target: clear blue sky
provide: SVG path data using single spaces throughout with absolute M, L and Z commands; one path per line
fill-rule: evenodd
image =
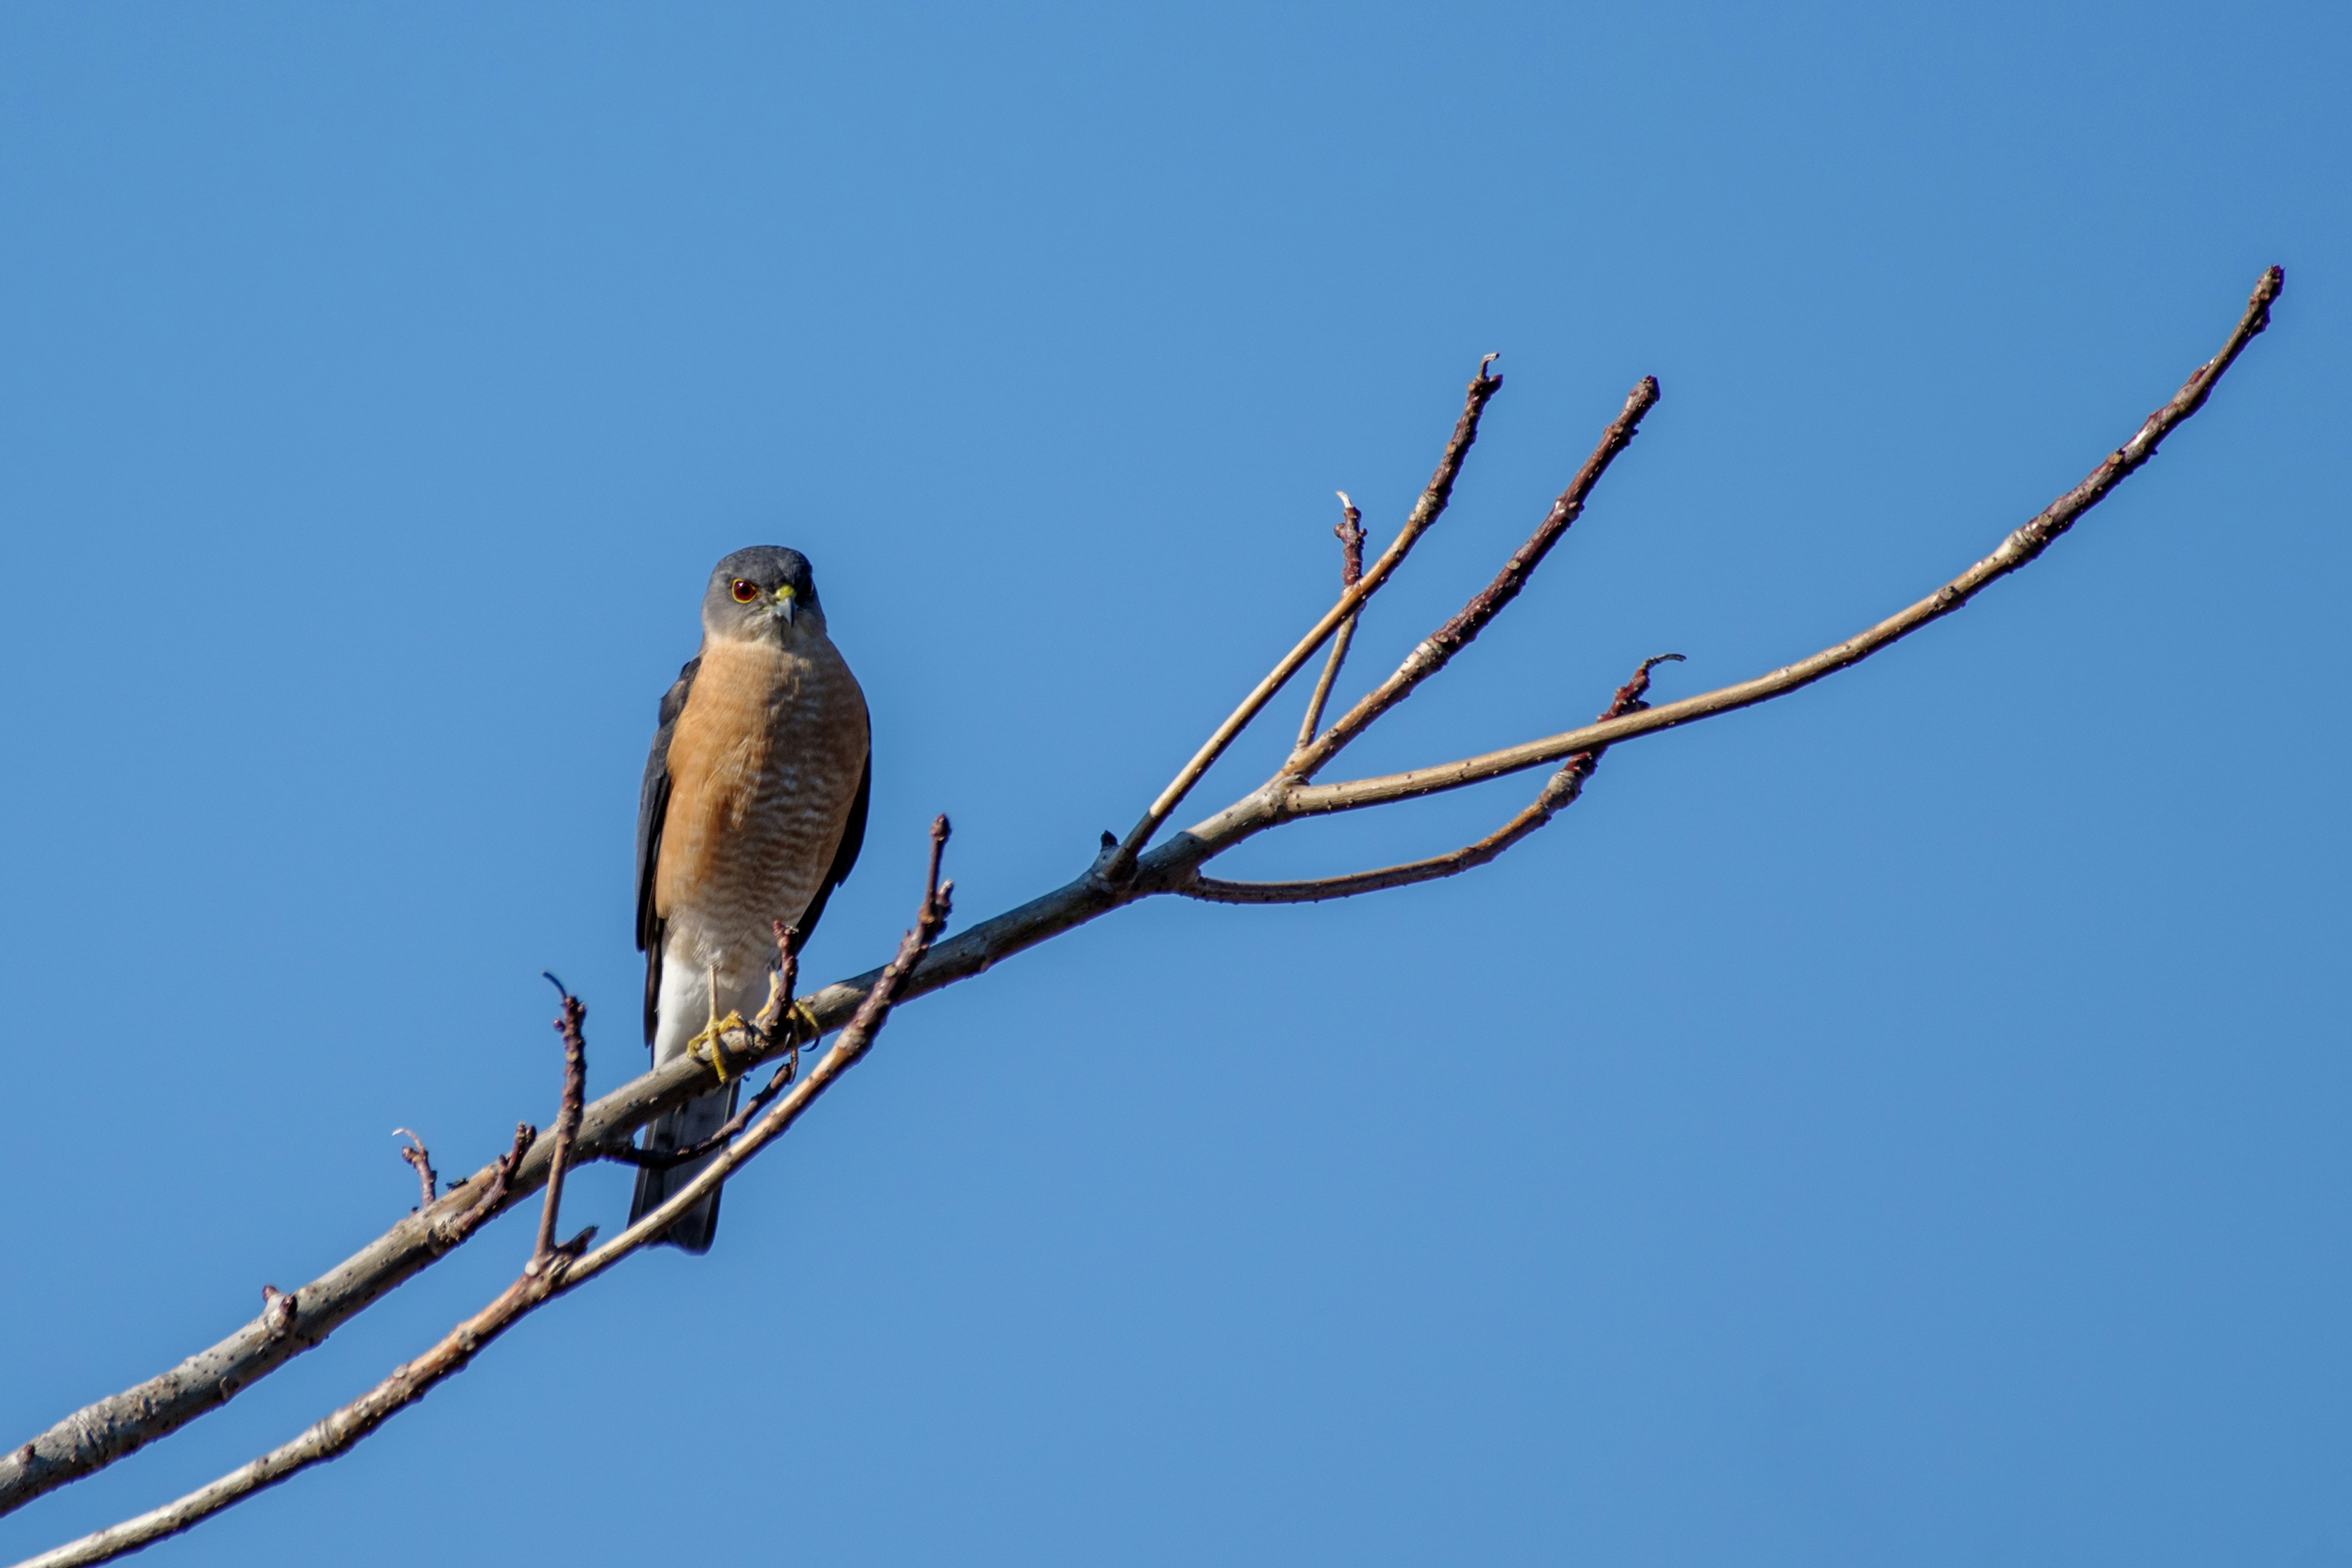
M 1508 374 L 1454 509 L 1358 643 L 1369 679 L 1494 569 L 1644 372 L 1665 398 L 1530 594 L 1359 760 L 1401 767 L 1568 727 L 1654 651 L 1680 695 L 1809 653 L 1935 586 L 2087 470 L 2219 344 L 2263 265 L 2288 268 L 2276 326 L 2156 462 L 2029 573 L 1885 657 L 1783 703 L 1619 751 L 1576 811 L 1503 863 L 1454 881 L 1329 908 L 1131 910 L 903 1013 L 869 1064 L 732 1190 L 711 1257 L 651 1256 L 525 1326 L 358 1452 L 152 1553 L 157 1564 L 492 1563 L 559 1542 L 582 1562 L 2352 1565 L 2346 746 L 2351 322 L 2347 13 L 2329 5 L 831 7 L 20 5 L 0 11 L 0 811 L 12 829 L 0 944 L 13 1200 L 0 1213 L 0 1443 L 171 1363 L 372 1238 L 415 1200 L 394 1124 L 469 1171 L 556 1093 L 549 967 L 587 997 L 594 1086 L 638 1072 L 629 849 L 642 752 L 713 559 L 750 542 L 806 551 L 877 725 L 873 833 L 809 960 L 817 981 L 878 963 L 910 916 L 929 816 L 950 812 L 963 924 L 1060 883 L 1138 809 L 1331 592 L 1335 487 L 1386 537 L 1427 472 L 1480 353 Z M 0 1523 L 5 1558 L 150 1506 L 290 1436 L 488 1299 L 528 1249 L 519 1216 L 223 1413 Z M 1302 874 L 1446 848 L 1517 808 L 1520 781 L 1250 847 L 1234 871 Z M 1202 801 L 1249 786 L 1297 713 L 1289 700 Z M 627 1180 L 604 1169 L 575 1186 L 581 1221 L 621 1218 Z

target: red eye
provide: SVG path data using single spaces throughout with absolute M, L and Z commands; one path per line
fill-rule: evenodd
M 751 603 L 759 597 L 760 591 L 756 585 L 748 580 L 739 578 L 732 580 L 731 588 L 732 595 L 737 602 L 746 604 Z

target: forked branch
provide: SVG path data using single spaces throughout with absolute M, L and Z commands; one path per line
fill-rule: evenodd
M 1334 755 L 1444 666 L 1514 600 L 1552 548 L 1581 514 L 1591 493 L 1617 455 L 1631 443 L 1643 418 L 1657 401 L 1661 392 L 1654 377 L 1644 376 L 1628 395 L 1618 416 L 1604 430 L 1597 447 L 1528 541 L 1513 554 L 1488 585 L 1413 650 L 1388 679 L 1355 704 L 1329 731 L 1292 757 L 1284 772 L 1299 779 L 1311 779 Z
M 478 1311 L 458 1324 L 432 1347 L 288 1443 L 172 1503 L 43 1553 L 17 1568 L 84 1568 L 142 1550 L 346 1451 L 471 1361 L 521 1318 L 577 1288 L 660 1237 L 678 1217 L 791 1126 L 802 1110 L 866 1052 L 885 1023 L 905 979 L 946 924 L 951 889 L 938 878 L 949 826 L 943 816 L 934 821 L 927 886 L 916 923 L 826 1058 L 795 1093 L 667 1200 L 604 1247 L 583 1257 L 593 1229 L 559 1245 L 551 1241 L 558 1221 L 563 1162 L 582 1114 L 581 1091 L 584 1079 L 583 1006 L 559 985 L 562 1009 L 556 1025 L 565 1042 L 565 1070 L 553 1173 L 548 1183 L 537 1245 L 521 1275 Z
M 1174 889 L 1186 896 L 1212 902 L 1255 904 L 1313 902 L 1358 895 L 1449 877 L 1487 863 L 1548 824 L 1557 813 L 1576 801 L 1597 766 L 1602 747 L 1572 754 L 1547 783 L 1533 802 L 1491 835 L 1451 853 L 1408 863 L 1332 878 L 1286 881 L 1234 881 L 1196 875 Z M 1652 670 L 1661 662 L 1683 660 L 1684 656 L 1671 653 L 1646 658 L 1601 715 L 1604 720 L 1643 710 Z
M 1870 657 L 1967 604 L 1988 585 L 2031 563 L 2155 453 L 2165 437 L 2196 413 L 2247 344 L 2268 327 L 2270 309 L 2283 291 L 2283 268 L 2273 267 L 2263 275 L 2221 352 L 2193 373 L 2179 392 L 2078 484 L 2005 538 L 1996 550 L 1929 595 L 1838 645 L 1754 679 L 1524 744 L 1423 769 L 1328 785 L 1305 785 L 1287 792 L 1282 811 L 1285 818 L 1360 808 L 1448 790 L 1550 763 L 1563 756 L 1726 713 L 1787 694 Z
M 1346 660 L 1360 612 L 1343 619 L 1334 636 L 1326 662 L 1305 712 L 1293 756 L 1312 743 L 1331 689 Z M 1343 510 L 1342 521 L 1333 531 L 1342 544 L 1342 592 L 1360 580 L 1362 570 L 1362 545 L 1367 535 L 1360 524 L 1360 512 L 1344 490 L 1337 492 Z
M 1890 647 L 2032 561 L 2151 457 L 2166 436 L 2195 414 L 2248 343 L 2266 328 L 2284 278 L 2272 268 L 2219 353 L 2085 479 L 1937 592 L 1844 642 L 1758 678 L 1657 707 L 1642 707 L 1641 677 L 1601 721 L 1558 735 L 1405 773 L 1321 784 L 1312 775 L 1344 744 L 1397 705 L 1504 608 L 1567 528 L 1657 393 L 1645 380 L 1537 531 L 1483 592 L 1341 720 L 1264 784 L 1187 829 L 1150 841 L 1202 775 L 1287 679 L 1360 612 L 1444 509 L 1486 406 L 1501 384 L 1482 363 L 1437 469 L 1396 538 L 1212 735 L 1122 840 L 1112 841 L 1070 882 L 937 945 L 910 937 L 891 964 L 790 1002 L 791 1026 L 751 1029 L 731 1064 L 739 1071 L 848 1027 L 803 1081 L 781 1073 L 754 1104 L 759 1117 L 665 1205 L 604 1247 L 571 1262 L 559 1258 L 550 1276 L 572 1285 L 626 1255 L 782 1130 L 863 1053 L 890 1006 L 980 973 L 998 962 L 1118 908 L 1161 892 L 1240 902 L 1293 901 L 1369 891 L 1465 871 L 1520 842 L 1579 795 L 1604 747 L 1780 697 Z M 190 1422 L 275 1370 L 475 1234 L 488 1218 L 525 1197 L 573 1159 L 627 1159 L 635 1130 L 717 1086 L 715 1064 L 681 1056 L 565 1117 L 547 1137 L 520 1126 L 511 1150 L 424 1205 L 336 1268 L 292 1293 L 271 1292 L 259 1316 L 170 1371 L 81 1410 L 0 1458 L 0 1514 L 100 1468 Z M 1533 804 L 1488 838 L 1432 859 L 1319 881 L 1249 884 L 1203 879 L 1200 868 L 1251 837 L 1300 817 L 1383 805 L 1549 764 L 1560 766 Z M 496 1303 L 411 1368 L 445 1354 L 460 1366 L 502 1321 Z M 376 1420 L 415 1397 L 387 1384 Z M 248 1491 L 292 1471 L 249 1479 Z M 323 1423 L 317 1443 L 336 1441 Z
M 1340 625 L 1354 616 L 1402 563 L 1417 541 L 1444 513 L 1465 458 L 1475 440 L 1485 407 L 1502 384 L 1502 377 L 1488 375 L 1487 367 L 1497 355 L 1485 356 L 1466 392 L 1464 409 L 1433 474 L 1395 539 L 1360 579 L 1346 587 L 1338 602 L 1281 660 L 1207 740 L 1152 804 L 1101 869 L 1111 880 L 1127 877 L 1144 846 L 1229 745 Z

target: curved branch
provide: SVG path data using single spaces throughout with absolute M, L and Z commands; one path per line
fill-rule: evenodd
M 1388 679 L 1360 700 L 1324 734 L 1292 758 L 1286 770 L 1298 779 L 1309 779 L 1343 748 L 1444 666 L 1514 600 L 1550 550 L 1580 516 L 1590 494 L 1616 456 L 1630 444 L 1645 415 L 1659 400 L 1656 378 L 1645 375 L 1627 395 L 1620 413 L 1605 429 L 1598 444 L 1531 536 L 1510 557 L 1493 581 L 1427 639 L 1416 647 Z
M 1313 741 L 1332 688 L 1346 659 L 1360 613 L 1340 622 L 1323 668 L 1310 697 L 1293 751 L 1302 751 Z M 1343 507 L 1343 521 L 1332 530 L 1343 547 L 1342 579 L 1343 591 L 1359 582 L 1362 570 L 1362 544 L 1366 534 L 1360 524 L 1360 513 L 1344 491 L 1337 491 Z
M 1234 881 L 1195 875 L 1174 887 L 1176 893 L 1207 901 L 1239 904 L 1298 903 L 1343 898 L 1444 878 L 1486 864 L 1548 824 L 1555 814 L 1576 801 L 1599 763 L 1601 749 L 1572 754 L 1529 805 L 1495 833 L 1463 848 L 1427 859 L 1332 878 L 1286 881 Z M 1658 663 L 1683 660 L 1681 654 L 1664 654 L 1645 659 L 1627 684 L 1620 688 L 1601 717 L 1607 719 L 1643 710 L 1652 671 Z
M 344 1452 L 470 1362 L 495 1339 L 535 1310 L 577 1288 L 665 1235 L 677 1219 L 794 1123 L 803 1111 L 864 1055 L 880 1031 L 910 972 L 940 931 L 950 912 L 950 887 L 938 876 L 949 825 L 943 816 L 935 819 L 926 893 L 915 924 L 825 1058 L 789 1098 L 665 1202 L 600 1249 L 581 1257 L 589 1232 L 561 1247 L 551 1243 L 559 1206 L 563 1143 L 559 1142 L 557 1178 L 551 1184 L 538 1241 L 525 1272 L 482 1310 L 458 1325 L 425 1353 L 397 1367 L 384 1381 L 282 1446 L 171 1503 L 20 1563 L 16 1568 L 88 1568 L 145 1548 Z M 576 1121 L 585 1060 L 579 1005 L 566 994 L 562 1028 L 566 1045 L 566 1079 L 559 1127 Z
M 1485 406 L 1502 384 L 1502 377 L 1487 375 L 1486 367 L 1496 355 L 1486 355 L 1466 391 L 1465 406 L 1437 468 L 1395 540 L 1360 580 L 1348 587 L 1335 605 L 1224 721 L 1153 803 L 1115 852 L 1105 870 L 1113 880 L 1124 877 L 1153 834 L 1245 727 L 1341 624 L 1351 618 L 1388 579 L 1419 539 L 1444 510 L 1463 462 L 1475 438 Z
M 932 948 L 898 991 L 902 1002 L 982 973 L 999 961 L 1144 897 L 1178 890 L 1209 859 L 1293 817 L 1373 805 L 1492 778 L 1778 697 L 1854 662 L 1959 605 L 1994 578 L 2024 564 L 2151 454 L 2164 436 L 2195 412 L 2245 344 L 2265 328 L 2284 275 L 2270 269 L 2224 349 L 2092 476 L 1946 589 L 1845 644 L 1750 682 L 1441 767 L 1330 785 L 1302 784 L 1282 774 L 1143 854 L 1108 842 L 1090 867 L 1066 884 Z M 163 1374 L 84 1407 L 14 1450 L 0 1451 L 0 1515 L 100 1468 L 217 1407 L 440 1258 L 483 1223 L 546 1182 L 555 1140 L 521 1128 L 517 1147 L 398 1222 L 368 1247 L 294 1293 L 273 1293 L 260 1316 Z M 576 1136 L 579 1159 L 606 1158 L 654 1118 L 716 1087 L 712 1063 L 683 1056 L 629 1082 L 585 1108 Z M 828 986 L 800 1001 L 815 1033 L 787 1030 L 757 1045 L 737 1063 L 743 1068 L 846 1025 L 884 973 L 877 970 Z M 1413 517 L 1433 519 L 1474 432 L 1475 413 L 1499 383 L 1481 372 L 1447 457 Z M 1319 638 L 1361 602 L 1361 594 L 1327 614 Z M 1373 572 L 1391 569 L 1410 540 L 1402 533 Z
M 2273 267 L 2264 274 L 2221 352 L 2196 371 L 2178 394 L 2084 479 L 2006 538 L 1995 551 L 1931 595 L 1844 642 L 1753 679 L 1632 715 L 1481 755 L 1408 772 L 1325 785 L 1300 785 L 1286 792 L 1280 809 L 1284 819 L 1356 809 L 1449 790 L 1544 764 L 1573 752 L 1607 745 L 1735 710 L 1788 694 L 1869 657 L 1961 606 L 1989 584 L 2029 563 L 2147 459 L 2169 432 L 2196 413 L 2243 348 L 2268 326 L 2270 308 L 2283 290 L 2283 269 Z

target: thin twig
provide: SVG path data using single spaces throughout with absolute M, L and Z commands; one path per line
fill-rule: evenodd
M 1149 839 L 1241 731 L 1335 630 L 1377 592 L 1419 539 L 1444 510 L 1464 459 L 1475 440 L 1483 410 L 1503 381 L 1486 373 L 1496 354 L 1484 358 L 1466 392 L 1465 407 L 1437 468 L 1397 537 L 1358 583 L 1352 585 L 1209 738 L 1154 802 L 1099 871 L 1108 881 L 1124 880 Z
M 748 1026 L 757 1050 L 771 1046 L 780 1024 L 785 1028 L 784 1058 L 768 1083 L 719 1128 L 696 1143 L 672 1151 L 646 1150 L 629 1145 L 601 1151 L 602 1158 L 637 1167 L 667 1170 L 688 1163 L 729 1143 L 796 1078 L 801 1045 L 814 1042 L 817 1035 L 802 1036 L 804 1022 L 814 1027 L 803 1010 L 793 1003 L 802 932 L 799 928 L 778 921 L 773 924 L 779 952 L 779 968 L 770 973 L 770 996 Z
M 429 1206 L 437 1195 L 437 1174 L 431 1163 L 428 1151 L 420 1136 L 409 1129 L 403 1127 L 394 1129 L 393 1136 L 408 1138 L 409 1142 L 399 1150 L 400 1156 L 413 1166 L 419 1179 L 422 1197 L 419 1207 Z
M 2170 401 L 2149 416 L 2137 433 L 2099 464 L 2085 479 L 2003 540 L 1996 550 L 1929 595 L 1844 642 L 1761 677 L 1628 716 L 1481 755 L 1396 774 L 1296 789 L 1286 797 L 1283 816 L 1291 817 L 1356 809 L 1454 789 L 1551 762 L 1570 753 L 1611 744 L 1725 713 L 1787 694 L 1862 660 L 1964 605 L 1988 585 L 2030 563 L 2154 454 L 2166 436 L 2197 411 L 2244 347 L 2268 326 L 2270 308 L 2283 290 L 2283 269 L 2273 267 L 2264 274 L 2221 353 L 2198 369 Z
M 1303 717 L 1295 750 L 1305 749 L 1315 739 L 1328 696 L 1347 657 L 1361 612 L 1342 621 L 1334 637 L 1328 655 Z M 1367 534 L 1360 525 L 1360 513 L 1345 491 L 1337 491 L 1343 507 L 1343 519 L 1332 531 L 1342 543 L 1342 591 L 1357 584 L 1362 574 L 1362 545 Z
M 1628 395 L 1617 417 L 1606 427 L 1597 446 L 1532 534 L 1507 561 L 1492 582 L 1428 638 L 1417 646 L 1390 677 L 1364 697 L 1318 740 L 1293 756 L 1284 770 L 1301 781 L 1311 779 L 1330 759 L 1467 646 L 1517 595 L 1553 546 L 1582 513 L 1588 496 L 1618 454 L 1630 444 L 1646 414 L 1659 399 L 1659 386 L 1654 377 L 1644 376 Z
M 564 1071 L 553 1146 L 534 1249 L 527 1272 L 543 1272 L 556 1255 L 555 1232 L 559 1218 L 564 1181 L 583 1113 L 586 1069 L 583 1026 L 586 1006 L 548 975 L 561 996 L 561 1011 L 554 1026 L 564 1043 Z
M 1460 849 L 1422 860 L 1331 878 L 1285 881 L 1238 881 L 1198 876 L 1175 889 L 1181 894 L 1207 901 L 1237 904 L 1301 903 L 1349 897 L 1447 877 L 1486 864 L 1549 823 L 1557 813 L 1576 801 L 1600 761 L 1601 748 L 1572 754 L 1548 782 L 1533 802 L 1491 835 Z M 1646 658 L 1631 679 L 1617 690 L 1602 719 L 1643 710 L 1653 668 L 1659 663 L 1684 658 L 1677 653 Z
M 2221 353 L 2096 472 L 2005 542 L 1995 557 L 1914 608 L 1849 642 L 1754 681 L 1434 769 L 1332 785 L 1263 785 L 1129 861 L 1118 878 L 1105 875 L 1119 847 L 1114 843 L 1070 881 L 937 944 L 898 984 L 902 1002 L 971 978 L 1012 956 L 1154 893 L 1176 890 L 1211 859 L 1297 816 L 1374 805 L 1501 775 L 1778 697 L 1852 663 L 1952 608 L 1997 576 L 2023 565 L 2148 456 L 2169 431 L 2193 414 L 2249 341 L 2264 329 L 2284 279 L 2272 268 Z M 512 1152 L 475 1173 L 299 1290 L 298 1332 L 263 1314 L 158 1375 L 90 1404 L 0 1457 L 0 1515 L 105 1467 L 211 1411 L 326 1338 L 338 1327 L 446 1254 L 493 1214 L 527 1195 L 547 1178 L 552 1139 L 534 1141 L 526 1123 Z M 711 1090 L 715 1075 L 708 1061 L 681 1056 L 629 1081 L 585 1107 L 576 1145 L 585 1157 L 609 1157 L 655 1118 Z M 793 1005 L 821 1032 L 848 1023 L 881 978 L 877 971 L 827 984 Z M 773 1041 L 755 1048 L 754 1061 L 784 1049 Z
M 911 931 L 824 1060 L 791 1098 L 667 1200 L 604 1247 L 582 1257 L 591 1231 L 558 1247 L 542 1237 L 522 1276 L 423 1354 L 395 1369 L 384 1381 L 269 1453 L 163 1507 L 79 1539 L 18 1564 L 16 1568 L 84 1568 L 117 1558 L 192 1528 L 205 1519 L 345 1451 L 466 1365 L 493 1341 L 536 1309 L 572 1290 L 661 1237 L 677 1217 L 793 1125 L 803 1110 L 866 1053 L 885 1024 L 906 980 L 942 930 L 950 911 L 951 886 L 940 881 L 940 858 L 950 829 L 944 816 L 935 818 L 924 898 Z M 567 1111 L 577 1111 L 571 1088 L 578 1032 L 577 1004 L 567 995 L 564 1018 Z M 553 1214 L 558 1179 L 550 1179 L 547 1214 Z
M 436 1256 L 464 1242 L 500 1209 L 511 1194 L 516 1178 L 537 1139 L 537 1130 L 529 1122 L 518 1121 L 510 1149 L 487 1167 L 488 1182 L 470 1205 L 445 1218 L 433 1230 L 433 1238 L 436 1245 Z M 453 1187 L 450 1197 L 461 1188 Z

